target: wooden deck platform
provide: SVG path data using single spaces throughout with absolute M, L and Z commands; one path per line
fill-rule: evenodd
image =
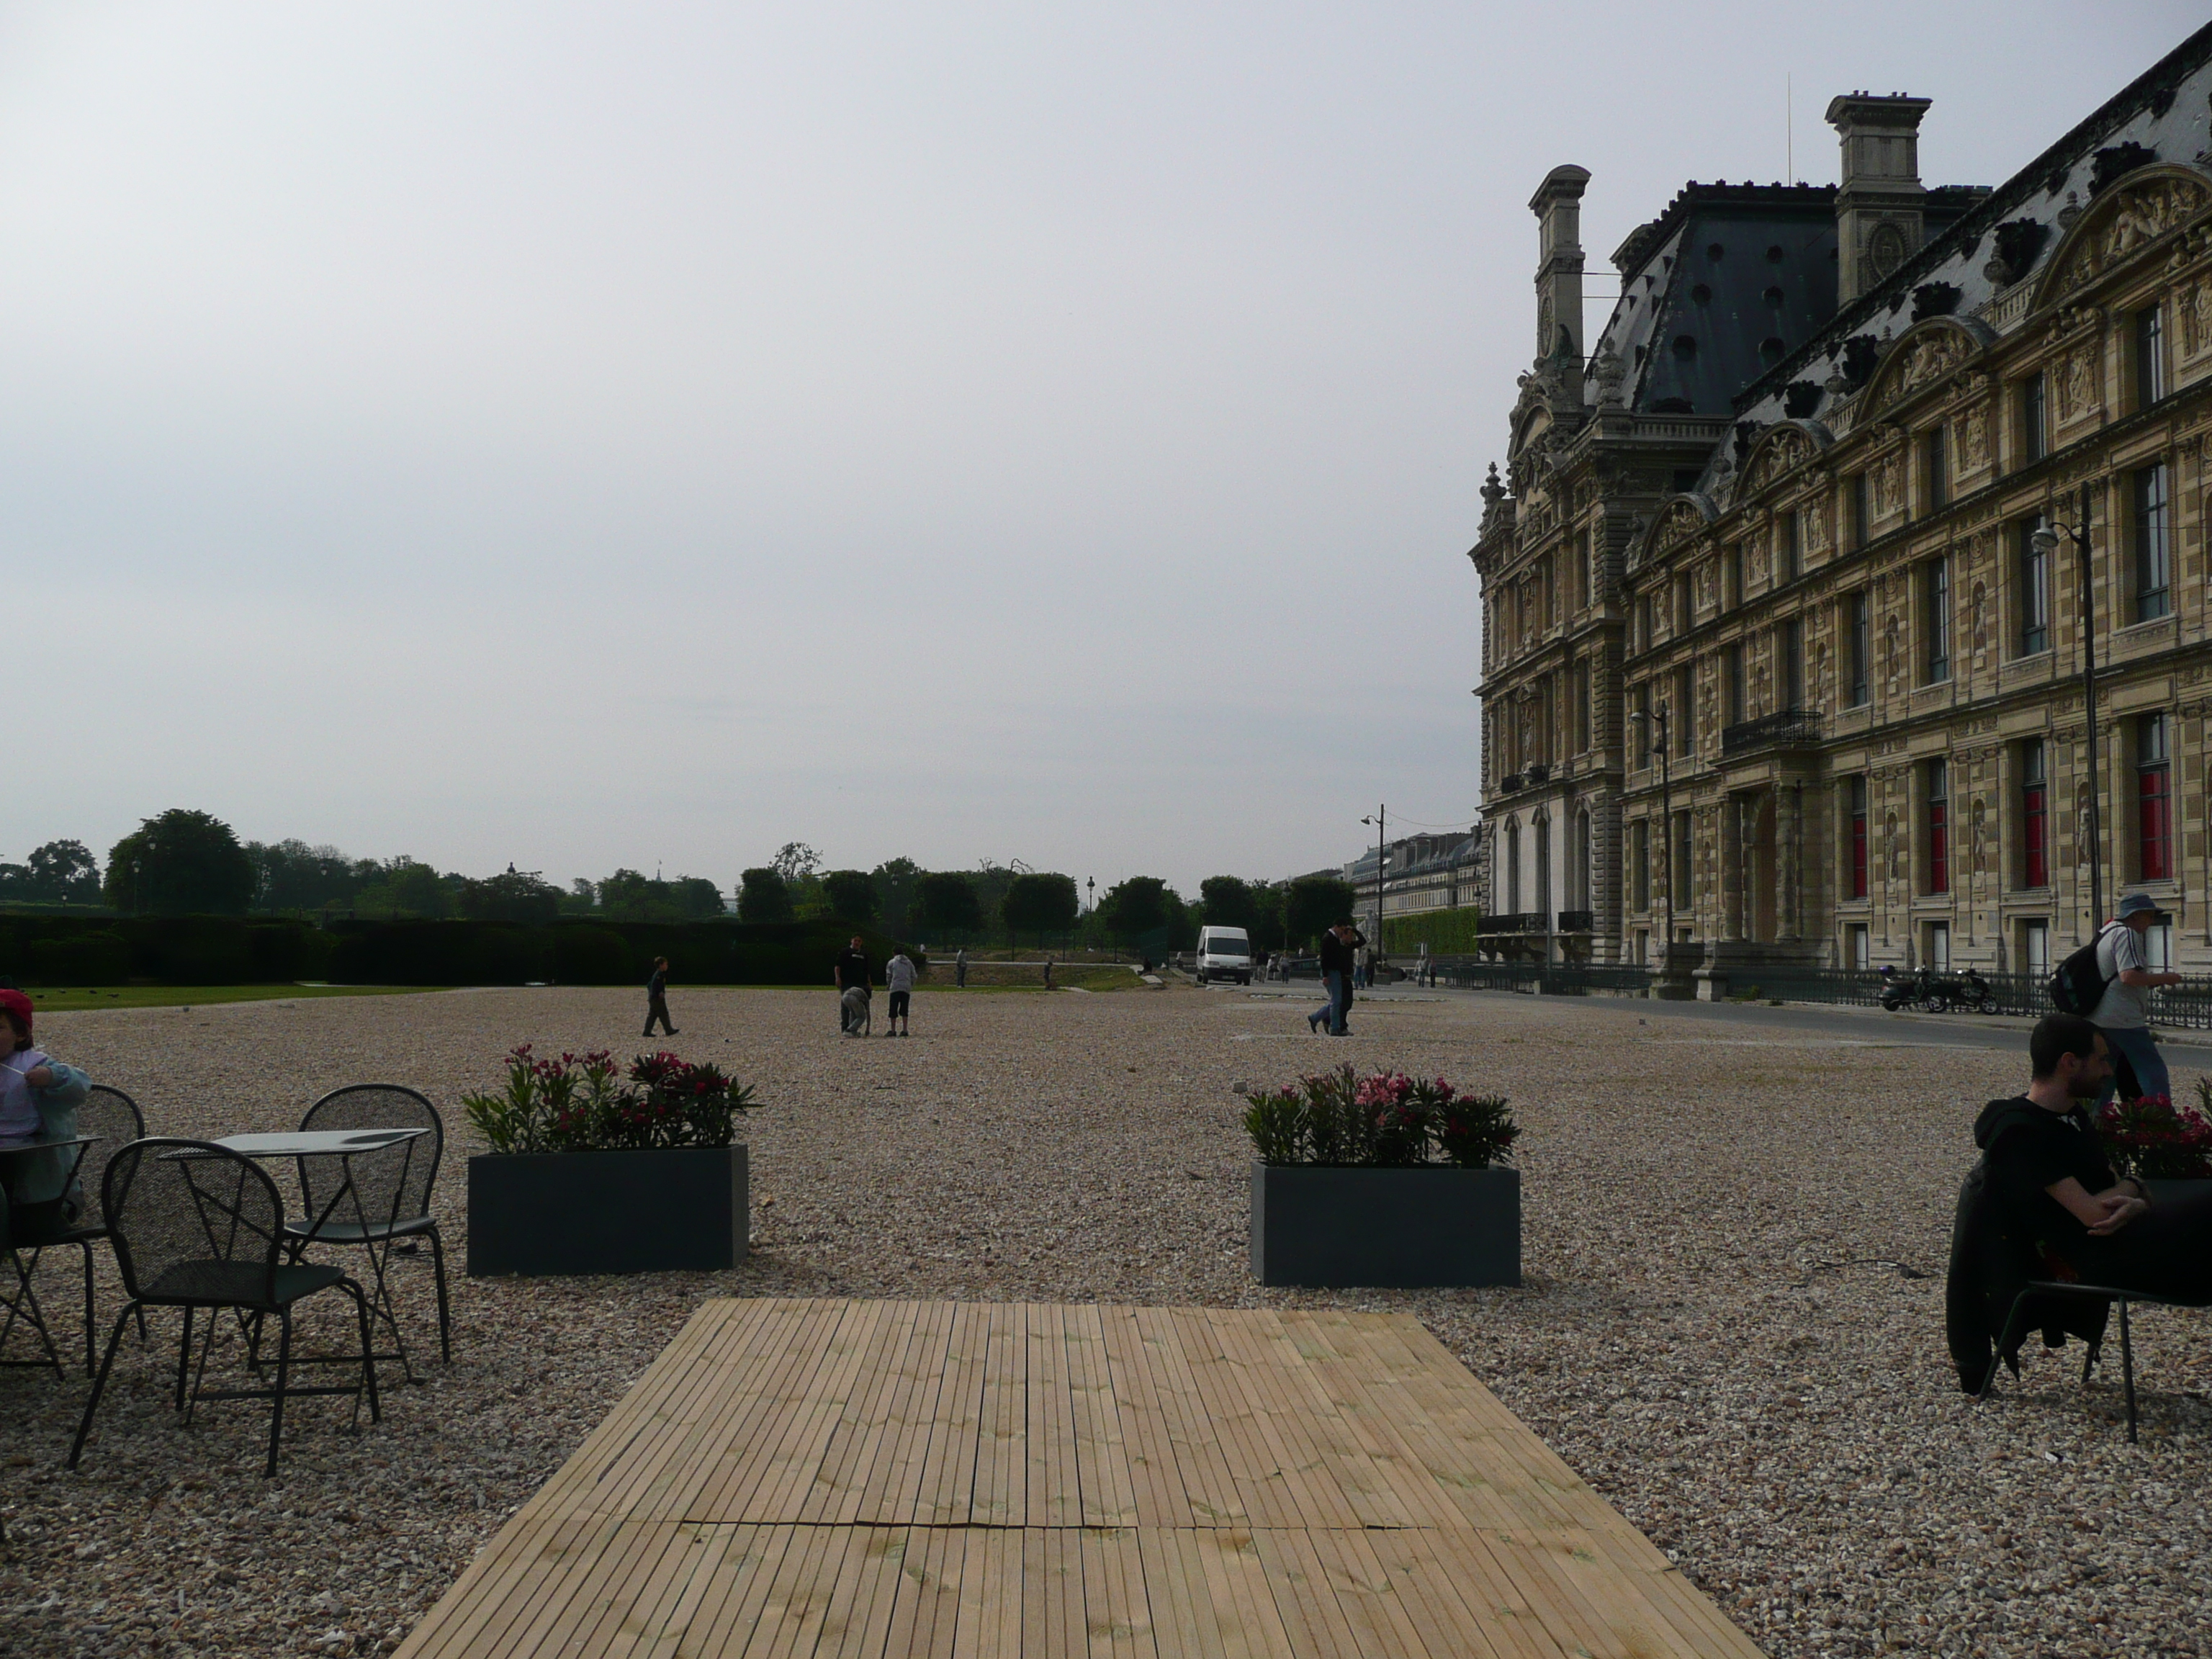
M 574 1456 L 507 1524 L 400 1649 L 400 1659 L 766 1656 L 1111 1656 L 1113 1659 L 1299 1656 L 1628 1659 L 1759 1654 L 1756 1646 L 1407 1316 L 1111 1306 L 721 1300 L 706 1304 Z

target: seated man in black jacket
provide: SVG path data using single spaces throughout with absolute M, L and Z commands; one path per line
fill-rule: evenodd
M 2212 1195 L 2154 1203 L 2143 1183 L 2115 1176 L 2084 1103 L 2096 1100 L 2112 1069 L 2110 1056 L 2099 1030 L 2080 1016 L 2056 1012 L 2042 1018 L 2030 1036 L 2033 1079 L 2026 1095 L 1990 1103 L 1977 1119 L 1974 1139 L 1987 1155 L 1990 1187 L 2009 1218 L 2053 1260 L 2082 1281 L 2179 1301 L 2212 1300 Z

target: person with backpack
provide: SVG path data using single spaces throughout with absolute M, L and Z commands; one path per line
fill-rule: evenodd
M 2051 981 L 2051 997 L 2061 1011 L 2085 1016 L 2103 1036 L 2116 1064 L 2113 1076 L 2106 1082 L 2100 1103 L 2124 1090 L 2130 1098 L 2149 1096 L 2171 1097 L 2170 1074 L 2149 1029 L 2148 1002 L 2151 990 L 2182 982 L 2180 974 L 2150 969 L 2143 937 L 2160 915 L 2155 903 L 2148 896 L 2137 892 L 2122 897 L 2116 919 L 2104 926 L 2094 939 L 2069 957 Z

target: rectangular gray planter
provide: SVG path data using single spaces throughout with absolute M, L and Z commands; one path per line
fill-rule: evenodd
M 1271 1165 L 1256 1161 L 1252 1165 L 1250 1243 L 1252 1271 L 1264 1285 L 1326 1287 L 1417 1287 L 1515 1285 L 1521 1284 L 1520 1172 L 1506 1166 L 1477 1170 L 1450 1166 L 1386 1168 Z
M 593 1274 L 728 1268 L 746 1255 L 749 1247 L 749 1169 L 746 1146 L 741 1143 L 726 1147 L 472 1156 L 469 1160 L 467 1270 L 471 1276 Z

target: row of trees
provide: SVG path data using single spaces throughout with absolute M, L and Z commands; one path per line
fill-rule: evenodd
M 0 902 L 105 904 L 127 915 L 282 913 L 544 923 L 565 915 L 644 923 L 708 920 L 729 913 L 723 890 L 704 877 L 649 878 L 626 867 L 596 883 L 579 878 L 563 890 L 534 872 L 514 870 L 477 879 L 406 858 L 351 860 L 334 847 L 240 842 L 229 825 L 207 813 L 175 808 L 143 823 L 111 849 L 104 878 L 92 854 L 78 841 L 53 841 L 31 853 L 23 865 L 0 863 Z M 992 938 L 1041 943 L 1078 937 L 1085 942 L 1188 949 L 1201 924 L 1243 927 L 1259 952 L 1309 948 L 1323 929 L 1352 910 L 1350 885 L 1325 877 L 1282 884 L 1212 876 L 1189 902 L 1158 877 L 1133 877 L 1109 888 L 1086 915 L 1073 876 L 984 861 L 976 871 L 928 872 L 910 858 L 890 859 L 870 870 L 822 870 L 818 853 L 796 841 L 785 845 L 768 865 L 744 871 L 736 896 L 738 919 L 753 923 L 834 919 L 903 939 L 954 941 Z

